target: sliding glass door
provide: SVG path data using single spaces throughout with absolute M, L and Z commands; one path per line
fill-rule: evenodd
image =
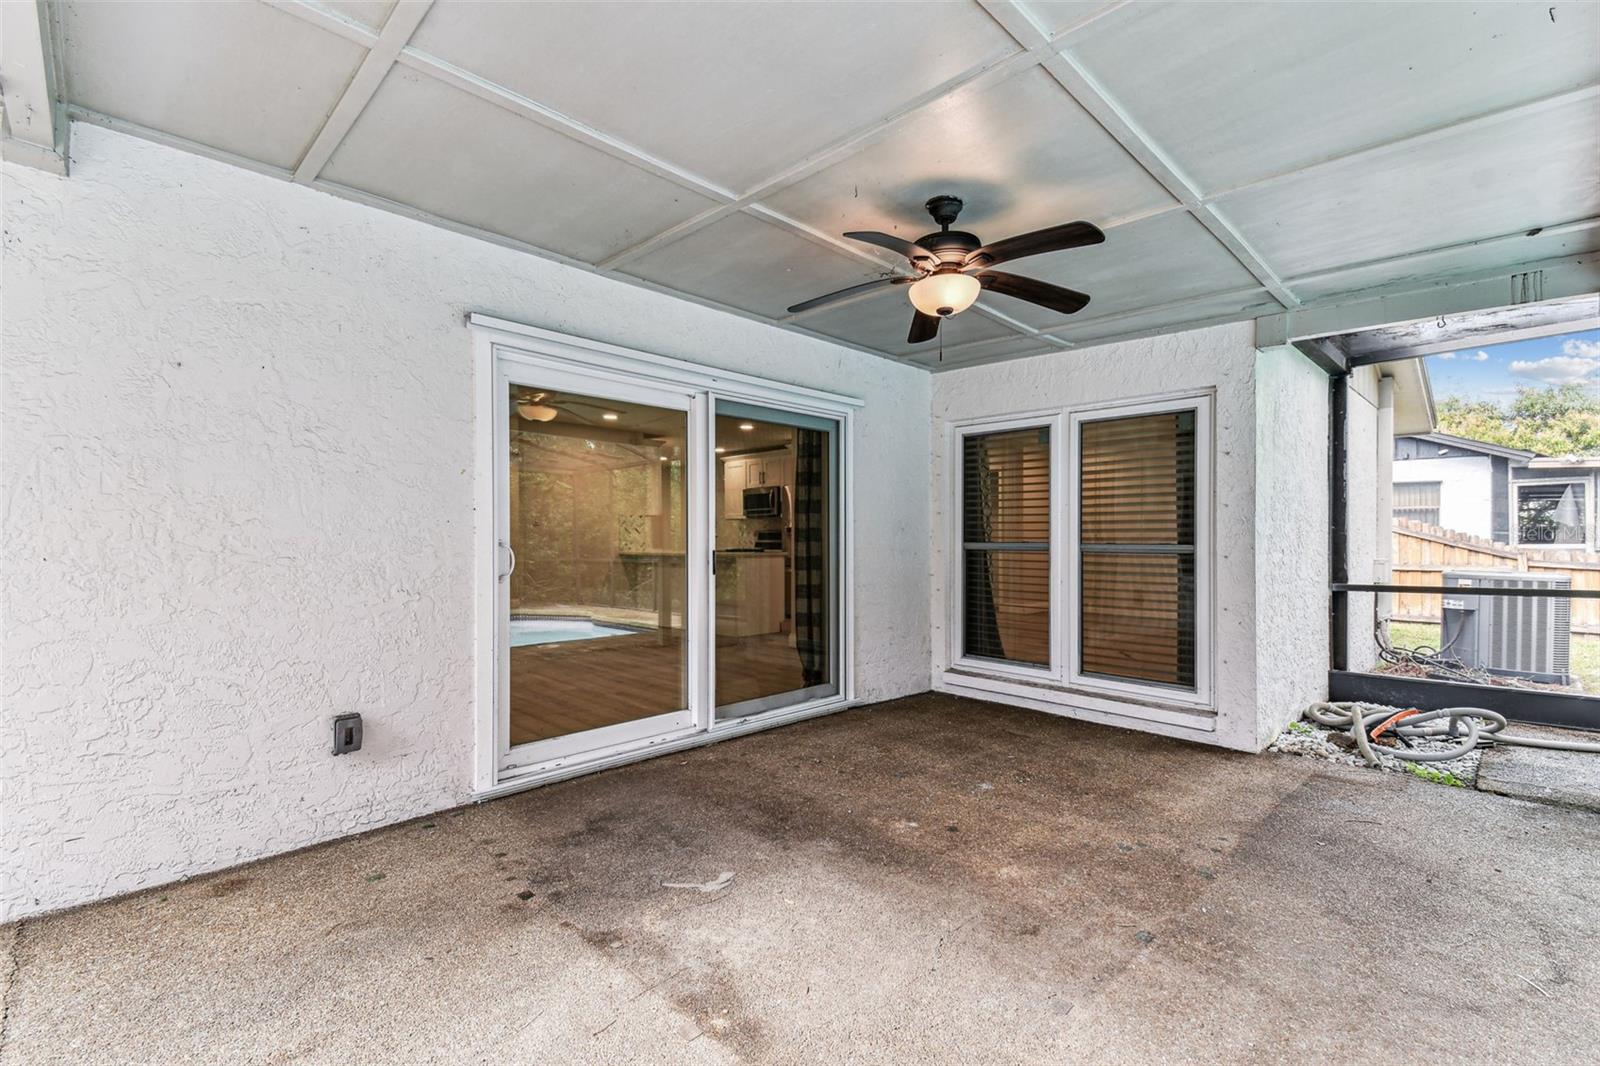
M 744 724 L 770 713 L 823 704 L 841 696 L 841 436 L 839 420 L 714 398 L 709 392 L 502 361 L 496 363 L 495 615 L 497 716 L 494 728 L 498 774 L 543 773 Z
M 838 425 L 834 420 L 720 400 L 715 409 L 715 625 L 714 668 L 716 718 L 735 719 L 838 694 L 836 577 L 838 565 Z
M 504 633 L 505 733 L 513 764 L 561 757 L 692 729 L 687 554 L 691 529 L 688 512 L 690 399 L 630 389 L 599 396 L 562 389 L 538 378 L 505 382 Z

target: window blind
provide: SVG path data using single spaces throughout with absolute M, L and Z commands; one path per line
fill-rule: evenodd
M 1050 447 L 1048 426 L 965 436 L 962 455 L 963 655 L 1037 665 L 1050 665 Z
M 1083 674 L 1195 688 L 1196 417 L 1192 409 L 1080 423 L 1080 669 Z
M 1394 483 L 1392 490 L 1392 509 L 1395 517 L 1412 519 L 1434 525 L 1439 525 L 1441 505 L 1441 482 L 1414 482 L 1410 483 Z

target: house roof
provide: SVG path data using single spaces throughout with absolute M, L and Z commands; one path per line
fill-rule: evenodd
M 1394 430 L 1399 436 L 1430 432 L 1436 426 L 1436 412 L 1429 373 L 1424 359 L 1398 361 L 1381 365 L 1380 375 L 1394 380 Z
M 1600 469 L 1600 457 L 1564 457 L 1538 456 L 1529 462 L 1527 466 L 1534 469 L 1580 469 L 1589 470 Z
M 1575 256 L 1595 249 L 1593 161 L 1600 152 L 1599 4 L 1562 6 L 1561 25 L 1522 4 L 1351 5 L 1048 3 L 1023 0 L 918 4 L 762 4 L 92 3 L 64 0 L 45 56 L 16 54 L 24 37 L 4 36 L 4 106 L 11 132 L 57 113 L 152 139 L 624 281 L 935 370 L 1324 306 Z M 1091 294 L 1092 303 L 1072 316 L 991 292 L 942 328 L 942 345 L 907 342 L 912 312 L 902 288 L 886 284 L 832 305 L 790 314 L 789 305 L 906 270 L 905 258 L 842 234 L 863 229 L 911 239 L 936 228 L 921 205 L 936 193 L 965 199 L 958 226 L 990 241 L 1081 218 L 1104 229 L 1105 243 L 1019 260 L 1016 273 Z
M 1435 444 L 1507 459 L 1515 465 L 1529 465 L 1539 460 L 1538 453 L 1530 451 L 1505 447 L 1473 439 L 1437 432 L 1404 434 L 1401 435 Z

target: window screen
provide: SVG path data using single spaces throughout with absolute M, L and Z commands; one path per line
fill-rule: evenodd
M 963 655 L 1045 666 L 1050 663 L 1050 447 L 1048 426 L 967 436 L 963 440 L 962 505 Z
M 1193 409 L 1082 423 L 1080 427 L 1080 657 L 1082 674 L 1157 683 L 1191 689 L 1195 688 L 1196 562 L 1196 417 Z
M 1415 482 L 1411 483 L 1397 483 L 1393 485 L 1392 507 L 1394 517 L 1410 519 L 1437 526 L 1440 519 L 1441 482 Z
M 1585 484 L 1581 482 L 1517 485 L 1517 499 L 1518 543 L 1526 545 L 1582 545 L 1586 543 L 1586 513 Z

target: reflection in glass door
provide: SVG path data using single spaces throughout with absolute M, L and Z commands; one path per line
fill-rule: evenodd
M 688 679 L 685 458 L 687 454 L 688 410 L 597 397 L 508 382 L 505 548 L 514 562 L 503 580 L 507 663 L 506 730 L 510 746 L 542 759 L 692 727 Z
M 838 481 L 837 423 L 831 420 L 719 400 L 715 410 L 715 530 L 714 573 L 715 637 L 714 666 L 716 716 L 719 720 L 746 716 L 839 693 L 837 653 Z

